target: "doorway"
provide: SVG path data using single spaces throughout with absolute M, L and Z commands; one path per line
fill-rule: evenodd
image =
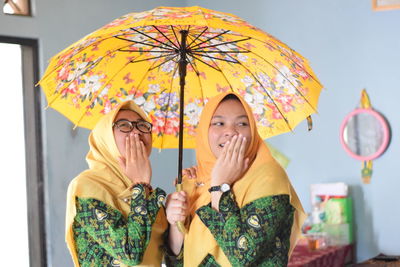
M 0 36 L 0 81 L 2 102 L 0 106 L 1 130 L 0 146 L 1 150 L 0 157 L 2 176 L 0 190 L 0 203 L 2 203 L 2 220 L 0 220 L 0 232 L 4 245 L 1 250 L 2 260 L 9 259 L 21 266 L 46 266 L 46 246 L 44 208 L 43 165 L 40 111 L 40 98 L 39 89 L 34 87 L 38 77 L 38 47 L 37 40 Z

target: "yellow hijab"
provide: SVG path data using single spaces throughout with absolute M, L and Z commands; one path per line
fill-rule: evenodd
M 73 229 L 73 224 L 76 213 L 75 204 L 76 197 L 85 198 L 93 198 L 101 201 L 121 211 L 126 218 L 130 211 L 130 204 L 125 202 L 124 199 L 130 197 L 131 193 L 129 188 L 132 184 L 131 180 L 124 174 L 119 166 L 117 159 L 121 156 L 115 142 L 112 126 L 112 124 L 120 109 L 128 109 L 135 112 L 144 119 L 148 120 L 146 114 L 132 101 L 128 101 L 123 103 L 102 118 L 96 125 L 89 137 L 89 143 L 90 149 L 86 158 L 89 168 L 72 180 L 69 186 L 67 196 L 66 227 L 66 241 L 74 262 L 75 266 L 79 266 L 78 257 L 75 245 Z M 167 223 L 164 212 L 160 211 L 153 225 L 150 242 L 145 252 L 142 263 L 138 266 L 160 266 L 162 257 L 162 253 L 159 247 L 162 243 L 162 235 L 167 228 Z
M 219 95 L 211 99 L 204 108 L 201 116 L 196 138 L 196 153 L 198 170 L 197 179 L 188 179 L 184 176 L 183 183 L 183 189 L 189 194 L 189 199 L 190 211 L 192 218 L 184 243 L 184 266 L 198 266 L 208 253 L 212 255 L 221 266 L 231 266 L 228 259 L 218 245 L 215 239 L 209 230 L 201 221 L 195 212 L 200 207 L 206 205 L 211 201 L 209 192 L 211 171 L 216 161 L 216 159 L 211 150 L 208 141 L 208 131 L 211 119 L 215 111 L 220 103 L 227 95 L 232 94 L 238 97 L 244 108 L 249 119 L 252 138 L 248 149 L 245 154 L 251 161 L 251 165 L 243 177 L 234 184 L 232 188 L 237 203 L 240 208 L 253 201 L 260 198 L 275 195 L 286 194 L 290 196 L 290 203 L 295 209 L 294 220 L 291 232 L 289 256 L 292 251 L 301 233 L 301 227 L 305 218 L 305 214 L 301 204 L 284 170 L 272 157 L 267 147 L 262 140 L 257 131 L 256 124 L 251 109 L 245 101 L 236 93 L 227 92 Z M 198 183 L 203 183 L 203 186 L 197 187 Z

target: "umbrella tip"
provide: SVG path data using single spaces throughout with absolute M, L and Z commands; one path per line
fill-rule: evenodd
M 311 116 L 309 116 L 307 117 L 308 131 L 311 131 L 313 127 L 313 122 Z

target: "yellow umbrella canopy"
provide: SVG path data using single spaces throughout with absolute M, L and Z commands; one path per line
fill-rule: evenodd
M 163 148 L 178 148 L 179 116 L 183 116 L 183 148 L 193 148 L 195 131 L 202 108 L 209 98 L 226 91 L 238 92 L 252 107 L 260 135 L 265 138 L 292 130 L 296 125 L 316 111 L 318 99 L 322 87 L 305 58 L 269 34 L 249 24 L 237 16 L 195 6 L 182 8 L 174 7 L 160 7 L 149 11 L 128 14 L 115 20 L 68 47 L 53 57 L 40 83 L 47 97 L 48 105 L 62 113 L 77 126 L 92 129 L 100 117 L 125 100 L 132 99 L 148 113 L 153 123 L 154 147 Z M 180 100 L 183 104 L 184 112 L 180 112 Z M 182 102 L 181 90 L 185 95 Z

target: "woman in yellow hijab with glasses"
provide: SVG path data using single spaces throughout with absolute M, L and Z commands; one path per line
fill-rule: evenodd
M 74 262 L 75 266 L 160 266 L 162 258 L 160 247 L 162 243 L 162 236 L 167 228 L 167 223 L 162 204 L 165 198 L 165 192 L 157 187 L 154 191 L 151 186 L 151 168 L 149 158 L 152 149 L 151 124 L 142 110 L 132 101 L 127 101 L 103 117 L 92 131 L 89 138 L 90 149 L 86 158 L 90 169 L 83 172 L 71 181 L 68 189 L 66 223 L 66 241 Z
M 239 95 L 232 93 L 225 93 L 212 98 L 204 108 L 201 116 L 196 138 L 197 176 L 192 180 L 186 175 L 183 180 L 183 188 L 184 192 L 174 193 L 169 196 L 167 207 L 167 218 L 170 224 L 169 235 L 169 250 L 167 260 L 168 265 L 201 266 L 286 266 L 291 252 L 300 234 L 301 226 L 305 216 L 300 202 L 284 170 L 272 157 L 267 147 L 258 134 L 251 109 Z M 178 232 L 175 225 L 176 221 L 185 219 L 187 213 L 187 233 L 184 237 Z

